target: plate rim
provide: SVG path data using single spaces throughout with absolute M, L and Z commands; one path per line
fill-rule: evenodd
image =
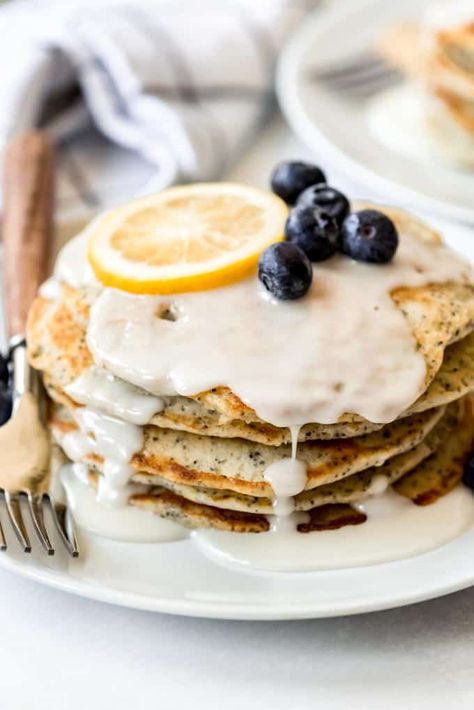
M 314 10 L 304 23 L 300 25 L 285 44 L 276 68 L 276 93 L 280 108 L 294 133 L 313 151 L 323 151 L 334 167 L 359 183 L 370 184 L 371 188 L 381 194 L 397 191 L 397 199 L 407 202 L 408 207 L 425 211 L 441 217 L 464 223 L 474 223 L 474 208 L 456 206 L 451 203 L 431 197 L 416 189 L 404 186 L 401 182 L 385 177 L 376 171 L 366 167 L 348 155 L 327 137 L 311 119 L 300 100 L 298 91 L 301 61 L 314 34 L 323 31 L 325 26 L 373 7 L 379 11 L 382 5 L 379 0 L 355 0 L 349 7 L 339 4 L 334 4 L 328 8 Z
M 358 615 L 399 608 L 443 597 L 474 586 L 474 568 L 458 579 L 441 586 L 415 590 L 390 598 L 377 596 L 372 599 L 369 594 L 362 600 L 357 600 L 348 606 L 346 600 L 339 602 L 332 600 L 330 605 L 315 604 L 298 602 L 293 606 L 287 602 L 279 604 L 265 602 L 245 604 L 234 602 L 222 602 L 186 599 L 171 599 L 118 589 L 72 576 L 66 571 L 42 567 L 38 564 L 30 565 L 21 563 L 22 558 L 11 557 L 8 552 L 0 554 L 0 568 L 51 588 L 91 600 L 137 610 L 188 617 L 240 621 L 282 621 L 341 617 Z M 347 568 L 348 572 L 368 570 L 378 568 L 384 565 L 374 565 L 369 567 Z M 318 574 L 302 572 L 297 574 Z

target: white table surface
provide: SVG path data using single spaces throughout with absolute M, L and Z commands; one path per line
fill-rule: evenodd
M 474 705 L 474 589 L 402 609 L 355 617 L 298 622 L 221 622 L 167 616 L 118 608 L 61 593 L 17 577 L 0 569 L 0 709 L 5 710 L 97 710 L 141 708 L 179 709 L 274 710 L 400 710 L 472 709 Z M 277 119 L 230 176 L 234 179 L 265 184 L 272 164 L 282 157 L 303 157 L 308 153 Z M 352 187 L 352 195 L 368 194 L 366 189 Z

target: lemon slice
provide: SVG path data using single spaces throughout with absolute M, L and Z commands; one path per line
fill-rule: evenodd
M 168 293 L 210 289 L 225 285 L 245 277 L 254 272 L 260 254 L 268 245 L 283 238 L 284 226 L 288 210 L 284 202 L 272 193 L 247 186 L 231 183 L 202 183 L 171 188 L 155 195 L 134 201 L 108 213 L 93 225 L 88 248 L 88 258 L 97 278 L 105 285 L 141 294 Z

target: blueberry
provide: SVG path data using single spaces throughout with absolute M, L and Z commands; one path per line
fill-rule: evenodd
M 464 466 L 463 479 L 463 483 L 468 487 L 474 490 L 474 451 L 467 459 Z
M 291 210 L 285 226 L 285 232 L 286 240 L 293 243 L 301 249 L 311 261 L 322 261 L 332 256 L 338 249 L 340 238 L 340 230 L 336 221 L 324 210 L 299 204 Z
M 288 204 L 294 204 L 301 193 L 310 186 L 319 183 L 325 183 L 326 179 L 324 173 L 316 166 L 312 164 L 300 161 L 285 161 L 278 164 L 273 171 L 271 175 L 271 184 L 272 190 Z
M 333 218 L 340 227 L 350 211 L 350 203 L 344 194 L 337 190 L 324 184 L 320 184 L 311 186 L 302 192 L 298 198 L 297 205 L 302 205 L 321 208 Z
M 9 376 L 8 359 L 0 353 L 0 382 L 7 384 L 8 384 L 9 380 Z
M 398 247 L 398 233 L 392 221 L 384 213 L 371 209 L 366 209 L 351 214 L 344 220 L 342 228 L 342 251 L 355 260 L 374 263 L 386 263 L 392 259 Z
M 4 424 L 10 419 L 12 410 L 12 397 L 11 390 L 2 382 L 0 382 L 0 425 Z
M 293 300 L 305 296 L 311 285 L 313 274 L 311 263 L 303 252 L 294 244 L 287 242 L 280 242 L 270 245 L 260 256 L 258 271 L 259 278 L 267 290 L 280 300 Z

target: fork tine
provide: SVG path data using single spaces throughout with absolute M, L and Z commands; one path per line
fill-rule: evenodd
M 49 495 L 48 498 L 53 518 L 59 534 L 70 555 L 75 558 L 79 556 L 79 550 L 77 540 L 71 518 L 67 516 L 67 509 L 63 504 L 53 501 Z
M 65 508 L 65 520 L 68 539 L 71 543 L 71 555 L 75 558 L 79 556 L 79 547 L 77 537 L 75 531 L 74 522 L 71 514 Z
M 366 98 L 374 94 L 397 84 L 400 79 L 399 75 L 393 74 L 388 74 L 375 77 L 363 83 L 344 86 L 331 86 L 332 89 L 353 98 Z
M 6 490 L 3 490 L 4 497 L 9 518 L 16 536 L 25 553 L 31 553 L 31 545 L 24 523 L 19 503 L 18 495 Z
M 4 551 L 7 550 L 7 543 L 6 539 L 1 522 L 0 523 L 0 551 Z
M 390 70 L 388 71 L 371 77 L 367 77 L 360 81 L 344 82 L 340 81 L 336 82 L 322 80 L 321 85 L 325 86 L 327 89 L 352 99 L 360 99 L 367 98 L 374 94 L 397 84 L 401 81 L 401 74 L 396 71 Z
M 382 67 L 355 75 L 348 75 L 334 79 L 324 78 L 320 81 L 337 89 L 344 90 L 344 88 L 348 88 L 367 85 L 391 77 L 398 79 L 402 76 L 398 70 L 388 67 L 381 68 Z
M 28 505 L 33 524 L 38 537 L 47 554 L 51 556 L 55 554 L 55 550 L 51 542 L 46 529 L 44 519 L 44 513 L 43 509 L 44 501 L 44 496 L 33 496 L 29 490 L 27 494 Z

